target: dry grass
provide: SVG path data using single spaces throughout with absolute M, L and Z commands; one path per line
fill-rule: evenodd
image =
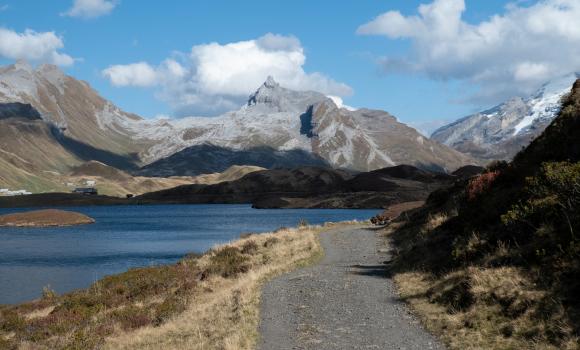
M 20 305 L 0 307 L 0 349 L 236 349 L 250 349 L 256 345 L 261 285 L 268 279 L 282 273 L 312 262 L 323 255 L 318 238 L 320 232 L 342 225 L 359 224 L 351 222 L 321 226 L 304 226 L 294 229 L 281 228 L 270 234 L 253 234 L 234 242 L 214 248 L 202 256 L 190 255 L 173 265 L 133 269 L 125 273 L 104 278 L 86 289 L 59 296 L 46 292 L 43 299 Z
M 422 227 L 420 232 L 424 235 L 428 234 L 434 230 L 439 227 L 449 219 L 449 217 L 446 213 L 440 212 L 439 213 L 433 214 L 429 214 L 427 221 L 427 223 Z
M 487 269 L 470 268 L 452 272 L 438 278 L 424 272 L 408 272 L 397 274 L 395 278 L 401 298 L 409 304 L 429 331 L 439 336 L 450 349 L 579 349 L 579 338 L 571 338 L 558 345 L 552 344 L 546 337 L 555 332 L 566 332 L 566 321 L 551 318 L 547 320 L 538 319 L 537 313 L 542 311 L 541 307 L 545 301 L 545 293 L 535 288 L 520 270 L 508 268 Z M 561 308 L 561 304 L 550 307 Z
M 215 269 L 215 262 L 219 261 L 220 268 L 210 277 L 201 282 L 202 292 L 197 294 L 192 302 L 188 303 L 186 310 L 182 313 L 159 327 L 147 326 L 130 333 L 126 333 L 107 339 L 105 349 L 252 349 L 256 343 L 258 334 L 260 287 L 266 279 L 310 262 L 321 256 L 322 251 L 318 240 L 318 233 L 325 228 L 315 227 L 302 227 L 297 229 L 286 229 L 272 234 L 256 235 L 214 249 L 214 252 L 201 258 L 198 263 L 201 268 Z M 227 267 L 235 260 L 235 266 L 244 266 L 240 270 L 232 271 Z
M 55 308 L 55 306 L 48 306 L 48 307 L 31 311 L 31 312 L 25 315 L 26 320 L 30 320 L 47 317 Z
M 397 285 L 401 298 L 410 305 L 427 329 L 440 337 L 450 349 L 580 349 L 580 339 L 574 336 L 570 321 L 567 317 L 565 307 L 554 299 L 549 291 L 534 283 L 534 273 L 519 267 L 494 264 L 509 254 L 510 247 L 500 241 L 495 251 L 483 260 L 490 264 L 477 266 L 468 264 L 454 269 L 437 272 L 414 268 L 404 263 L 395 268 L 394 279 Z M 425 233 L 441 234 L 434 230 L 448 220 L 444 214 L 429 215 L 423 225 L 393 225 L 386 231 L 387 235 L 401 235 L 407 246 L 398 244 L 399 248 L 411 252 L 417 241 L 411 242 L 410 236 L 425 238 Z M 472 233 L 466 246 L 475 248 L 481 243 L 481 239 L 477 233 Z M 423 255 L 421 250 L 417 254 Z M 468 248 L 465 254 L 469 254 Z M 413 257 L 407 254 L 407 258 Z

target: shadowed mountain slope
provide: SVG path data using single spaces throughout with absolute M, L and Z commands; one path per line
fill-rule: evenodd
M 455 180 L 454 176 L 429 172 L 409 166 L 396 166 L 396 167 L 365 173 L 353 174 L 349 172 L 319 167 L 304 167 L 292 169 L 276 169 L 260 171 L 249 174 L 238 180 L 208 186 L 200 185 L 188 185 L 146 194 L 136 199 L 145 203 L 165 202 L 174 203 L 251 203 L 260 208 L 296 207 L 307 208 L 346 208 L 351 207 L 382 208 L 396 202 L 422 200 L 432 191 Z
M 483 174 L 431 193 L 425 207 L 410 213 L 407 222 L 391 225 L 391 235 L 399 253 L 392 271 L 398 275 L 403 296 L 414 305 L 430 326 L 455 348 L 517 348 L 578 349 L 580 332 L 580 189 L 580 80 L 576 80 L 571 91 L 563 100 L 557 116 L 539 137 L 517 155 L 511 163 L 500 162 L 488 167 Z

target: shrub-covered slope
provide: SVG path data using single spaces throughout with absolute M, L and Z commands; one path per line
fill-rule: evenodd
M 392 237 L 399 253 L 394 266 L 402 294 L 418 311 L 432 330 L 441 334 L 451 348 L 579 348 L 580 321 L 580 79 L 562 102 L 561 112 L 548 128 L 510 163 L 495 163 L 480 175 L 433 193 L 424 207 L 414 212 L 408 222 L 391 225 Z

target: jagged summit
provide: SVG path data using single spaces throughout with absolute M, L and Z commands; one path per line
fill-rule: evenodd
M 294 112 L 303 111 L 311 105 L 324 101 L 328 98 L 320 93 L 312 91 L 299 91 L 291 90 L 281 86 L 271 75 L 266 80 L 248 99 L 247 105 L 253 112 L 262 113 Z
M 8 69 L 19 70 L 30 72 L 33 72 L 34 69 L 33 68 L 26 60 L 20 59 L 21 60 L 17 60 L 13 65 L 7 67 Z
M 46 63 L 40 64 L 35 67 L 28 61 L 24 59 L 20 59 L 11 64 L 12 65 L 7 65 L 1 68 L 4 71 L 23 71 L 31 73 L 31 74 L 45 72 L 58 72 L 64 75 L 64 72 L 57 66 L 53 64 Z
M 57 66 L 52 64 L 43 64 L 39 66 L 38 67 L 36 71 L 41 74 L 57 74 L 63 76 L 65 76 L 64 72 Z
M 280 84 L 276 82 L 272 76 L 268 76 L 265 82 L 252 94 L 250 96 L 246 105 L 250 106 L 262 103 L 266 104 L 274 102 L 273 98 L 281 94 L 276 92 L 272 90 L 280 90 Z
M 272 76 L 268 76 L 266 80 L 263 85 L 264 87 L 271 88 L 275 88 L 280 86 L 281 85 L 277 82 L 275 80 Z
M 44 89 L 54 87 L 62 94 L 64 87 L 64 82 L 66 75 L 56 66 L 48 64 L 44 64 L 35 68 L 24 60 L 19 60 L 15 63 L 7 66 L 0 69 L 0 80 L 3 84 L 0 85 L 0 102 L 7 99 L 11 102 L 16 102 L 31 103 L 33 100 L 37 102 L 42 98 Z

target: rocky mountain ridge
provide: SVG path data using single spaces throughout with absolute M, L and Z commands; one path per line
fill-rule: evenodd
M 449 146 L 461 152 L 486 161 L 498 159 L 508 160 L 543 132 L 544 130 L 557 115 L 560 109 L 561 99 L 569 92 L 572 85 L 579 75 L 574 73 L 553 80 L 545 84 L 533 94 L 525 98 L 516 97 L 488 110 L 468 116 L 432 132 L 431 139 Z
M 411 164 L 423 168 L 450 171 L 470 162 L 469 158 L 421 135 L 415 130 L 399 122 L 387 112 L 365 109 L 352 110 L 338 107 L 331 98 L 316 92 L 290 90 L 282 87 L 270 77 L 249 99 L 247 103 L 238 110 L 216 117 L 196 117 L 166 122 L 175 129 L 149 151 L 154 154 L 161 150 L 172 150 L 172 156 L 157 163 L 153 162 L 146 166 L 148 174 L 154 173 L 160 169 L 167 171 L 167 164 L 171 162 L 173 171 L 196 171 L 191 169 L 183 170 L 188 164 L 188 153 L 197 154 L 209 145 L 214 149 L 218 148 L 241 153 L 249 151 L 270 149 L 272 154 L 268 158 L 283 158 L 256 165 L 268 167 L 276 166 L 319 165 L 326 164 L 333 167 L 362 171 L 367 171 L 400 164 Z M 172 157 L 181 159 L 167 162 Z M 214 164 L 218 167 L 227 165 Z M 300 160 L 299 153 L 304 154 Z
M 282 87 L 271 76 L 248 99 L 247 103 L 237 110 L 215 117 L 191 117 L 175 120 L 148 120 L 122 110 L 103 98 L 86 83 L 66 75 L 55 66 L 45 64 L 35 68 L 21 61 L 0 69 L 0 122 L 2 126 L 2 141 L 0 145 L 0 161 L 12 169 L 0 175 L 0 187 L 20 183 L 37 191 L 55 189 L 45 184 L 43 173 L 63 174 L 88 161 L 97 161 L 136 175 L 153 176 L 192 176 L 223 171 L 233 165 L 253 165 L 271 168 L 307 165 L 328 166 L 359 171 L 367 171 L 400 164 L 411 164 L 422 168 L 443 171 L 451 171 L 470 162 L 469 158 L 456 151 L 424 137 L 386 112 L 366 109 L 353 110 L 339 107 L 325 95 L 310 91 L 295 91 Z

